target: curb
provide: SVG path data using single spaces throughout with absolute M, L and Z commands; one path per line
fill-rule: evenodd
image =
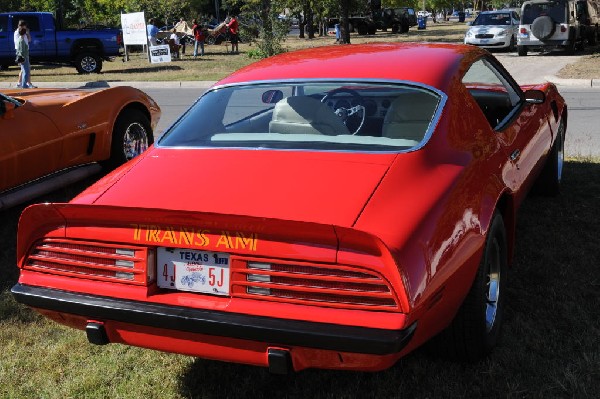
M 206 89 L 212 86 L 217 81 L 148 81 L 126 82 L 117 81 L 113 82 L 103 81 L 93 81 L 89 82 L 35 82 L 34 84 L 39 88 L 103 88 L 123 86 L 131 86 L 139 89 L 160 88 L 197 88 Z M 9 89 L 16 89 L 16 82 L 0 82 L 0 88 Z
M 581 87 L 600 88 L 600 79 L 567 79 L 559 78 L 555 76 L 544 76 L 544 79 L 548 81 L 553 83 L 558 86 L 571 87 Z

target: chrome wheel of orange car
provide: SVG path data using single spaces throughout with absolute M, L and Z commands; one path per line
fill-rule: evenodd
M 109 168 L 114 168 L 136 157 L 146 150 L 153 142 L 153 135 L 148 117 L 142 112 L 136 109 L 126 109 L 118 117 L 115 124 L 112 137 L 111 150 L 111 158 L 104 163 Z
M 130 160 L 134 158 L 143 152 L 148 148 L 148 133 L 145 128 L 142 124 L 138 122 L 134 122 L 127 127 L 123 140 L 123 150 L 125 159 Z

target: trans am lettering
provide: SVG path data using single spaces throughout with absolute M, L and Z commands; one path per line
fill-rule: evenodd
M 256 233 L 231 232 L 224 230 L 218 233 L 213 232 L 207 229 L 183 228 L 178 228 L 167 226 L 132 224 L 133 230 L 133 240 L 145 243 L 167 245 L 181 245 L 204 248 L 211 246 L 211 236 L 217 236 L 216 240 L 212 246 L 219 249 L 244 249 L 252 251 L 257 251 L 258 238 Z

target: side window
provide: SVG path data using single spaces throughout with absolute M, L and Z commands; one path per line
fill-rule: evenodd
M 40 27 L 39 19 L 37 16 L 27 15 L 21 15 L 15 14 L 17 15 L 13 15 L 12 24 L 13 25 L 12 29 L 13 33 L 17 28 L 19 20 L 26 20 L 28 29 L 32 32 L 37 32 L 41 30 Z
M 8 16 L 4 15 L 5 16 L 0 16 L 0 33 L 3 33 L 8 32 Z
M 484 59 L 480 59 L 472 64 L 470 68 L 464 76 L 462 82 L 478 104 L 492 128 L 497 129 L 503 126 L 509 116 L 512 112 L 519 104 L 521 100 L 519 92 L 511 84 L 507 77 L 506 77 L 490 63 Z

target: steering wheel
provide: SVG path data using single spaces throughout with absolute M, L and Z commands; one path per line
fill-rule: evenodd
M 342 107 L 335 109 L 334 107 L 334 112 L 342 121 L 351 132 L 352 135 L 356 135 L 363 125 L 366 117 L 366 112 L 365 108 L 362 104 L 362 99 L 359 93 L 355 90 L 343 87 L 332 90 L 324 95 L 320 102 L 327 103 L 327 101 L 340 93 L 346 93 L 351 95 L 353 99 L 357 99 L 358 104 L 349 108 Z M 359 118 L 360 123 L 356 129 L 352 129 L 349 125 L 351 118 L 354 119 Z

